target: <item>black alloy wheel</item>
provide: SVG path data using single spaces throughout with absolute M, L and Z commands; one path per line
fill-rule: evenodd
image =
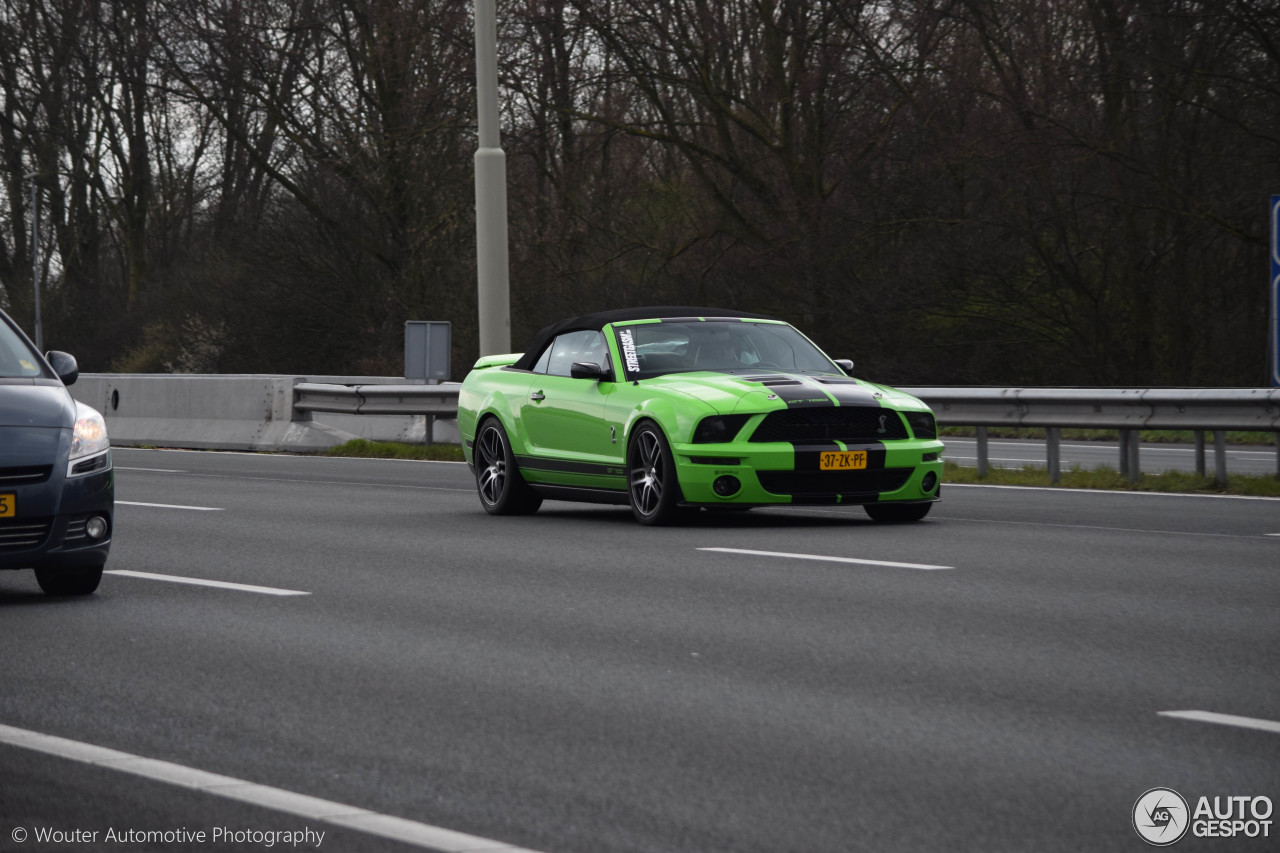
M 543 500 L 525 482 L 516 465 L 508 438 L 501 424 L 496 417 L 489 417 L 482 423 L 474 444 L 474 466 L 478 495 L 485 510 L 492 515 L 522 515 L 534 513 L 540 506 Z
M 636 519 L 645 525 L 660 525 L 670 523 L 678 516 L 681 493 L 675 470 L 674 458 L 664 435 L 654 423 L 646 422 L 638 427 L 630 443 L 628 457 L 628 484 L 630 503 Z

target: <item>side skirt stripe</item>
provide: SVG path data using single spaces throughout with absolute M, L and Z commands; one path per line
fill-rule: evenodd
M 541 457 L 524 455 L 516 455 L 516 462 L 522 468 L 532 470 L 591 475 L 620 477 L 625 475 L 625 467 L 622 463 L 616 464 L 591 463 L 566 460 L 558 460 Z

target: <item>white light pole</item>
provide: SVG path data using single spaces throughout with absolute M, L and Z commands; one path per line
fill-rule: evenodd
M 475 0 L 475 31 L 479 146 L 474 157 L 476 205 L 479 343 L 481 356 L 510 352 L 509 264 L 508 254 L 506 172 L 505 155 L 500 146 L 497 77 L 497 49 L 495 0 Z
M 34 341 L 38 351 L 43 352 L 40 287 L 39 266 L 40 268 L 38 227 L 39 213 L 39 206 L 38 185 L 33 177 L 31 190 L 33 273 L 34 307 Z

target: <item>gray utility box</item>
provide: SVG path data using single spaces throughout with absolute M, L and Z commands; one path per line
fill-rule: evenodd
M 434 383 L 449 380 L 451 371 L 451 323 L 447 321 L 405 321 L 405 369 L 404 376 L 406 380 Z

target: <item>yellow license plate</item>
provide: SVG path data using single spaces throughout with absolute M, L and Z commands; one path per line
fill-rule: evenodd
M 2 493 L 0 496 L 0 518 L 13 517 L 16 515 L 16 496 L 12 493 Z
M 867 468 L 867 451 L 840 451 L 836 452 L 824 452 L 820 454 L 819 466 L 820 470 L 850 470 Z

